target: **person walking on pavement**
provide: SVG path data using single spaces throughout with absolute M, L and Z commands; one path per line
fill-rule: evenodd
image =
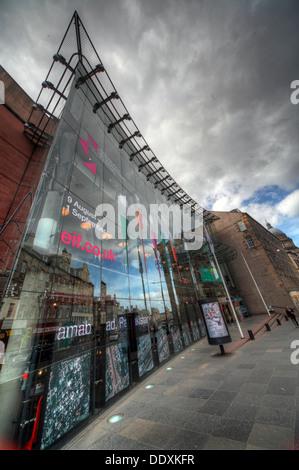
M 296 326 L 299 327 L 299 324 L 298 324 L 294 310 L 288 306 L 286 306 L 286 313 L 289 318 L 291 318 L 291 319 Z

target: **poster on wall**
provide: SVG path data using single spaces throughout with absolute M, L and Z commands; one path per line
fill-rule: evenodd
M 183 324 L 182 325 L 182 329 L 183 337 L 185 344 L 185 346 L 188 346 L 191 342 L 192 341 L 189 329 L 187 324 L 185 323 Z
M 157 345 L 160 363 L 162 362 L 168 358 L 170 353 L 169 350 L 169 346 L 167 336 L 163 328 L 160 328 L 157 332 L 156 334 L 157 338 Z
M 89 416 L 90 395 L 90 370 L 91 356 L 88 352 L 87 354 L 64 361 L 53 364 L 50 376 L 49 386 L 44 421 L 41 449 L 48 447 L 70 430 L 79 422 L 85 419 Z
M 200 332 L 196 322 L 190 321 L 190 324 L 193 336 L 193 340 L 196 341 L 200 339 Z
M 137 338 L 137 349 L 138 363 L 139 377 L 140 377 L 145 373 L 151 370 L 154 366 L 152 354 L 152 350 L 150 337 L 147 333 Z
M 204 322 L 206 327 L 209 344 L 216 345 L 224 344 L 232 341 L 225 321 L 217 298 L 211 298 L 199 301 L 198 301 L 201 308 L 202 313 Z
M 175 353 L 179 352 L 183 347 L 180 330 L 178 326 L 175 325 L 170 327 L 170 330 L 173 340 L 174 349 Z
M 127 348 L 121 344 L 117 344 L 106 348 L 106 365 L 105 384 L 106 382 L 105 398 L 107 401 L 115 395 L 123 390 L 130 385 L 129 372 L 129 368 L 127 352 Z
M 134 333 L 132 330 L 131 333 L 136 334 L 136 343 L 138 363 L 138 372 L 140 377 L 147 372 L 151 370 L 154 366 L 150 333 L 149 322 L 148 316 L 147 316 L 140 312 L 135 312 L 134 318 L 132 326 L 133 326 Z

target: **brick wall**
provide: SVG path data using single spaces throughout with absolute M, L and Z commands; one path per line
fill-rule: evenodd
M 11 222 L 0 236 L 0 272 L 2 283 L 2 288 L 11 267 L 21 239 L 21 233 L 25 226 L 30 208 L 31 200 L 29 193 L 34 196 L 45 162 L 47 151 L 44 147 L 35 147 L 29 138 L 24 135 L 24 123 L 28 117 L 34 102 L 0 66 L 0 79 L 5 83 L 5 104 L 0 104 L 0 225 L 2 229 L 24 198 L 28 195 L 20 210 L 16 214 Z

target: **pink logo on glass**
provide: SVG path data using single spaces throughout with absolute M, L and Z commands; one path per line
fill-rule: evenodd
M 89 141 L 84 139 L 79 138 L 79 140 L 81 144 L 86 155 L 87 156 L 88 156 L 89 146 Z M 95 163 L 87 162 L 83 162 L 84 165 L 95 175 L 96 175 L 96 165 Z M 93 147 L 96 153 L 97 153 L 98 149 L 98 145 L 96 142 L 89 133 L 87 133 Z

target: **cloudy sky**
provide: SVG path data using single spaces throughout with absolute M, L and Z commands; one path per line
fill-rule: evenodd
M 169 172 L 191 197 L 208 209 L 224 211 L 238 208 L 247 212 L 265 226 L 266 220 L 285 231 L 299 247 L 299 105 L 291 103 L 291 83 L 299 78 L 298 46 L 299 42 L 299 0 L 0 0 L 0 63 L 32 98 L 36 99 L 65 31 L 76 9 L 115 87 L 150 147 Z

